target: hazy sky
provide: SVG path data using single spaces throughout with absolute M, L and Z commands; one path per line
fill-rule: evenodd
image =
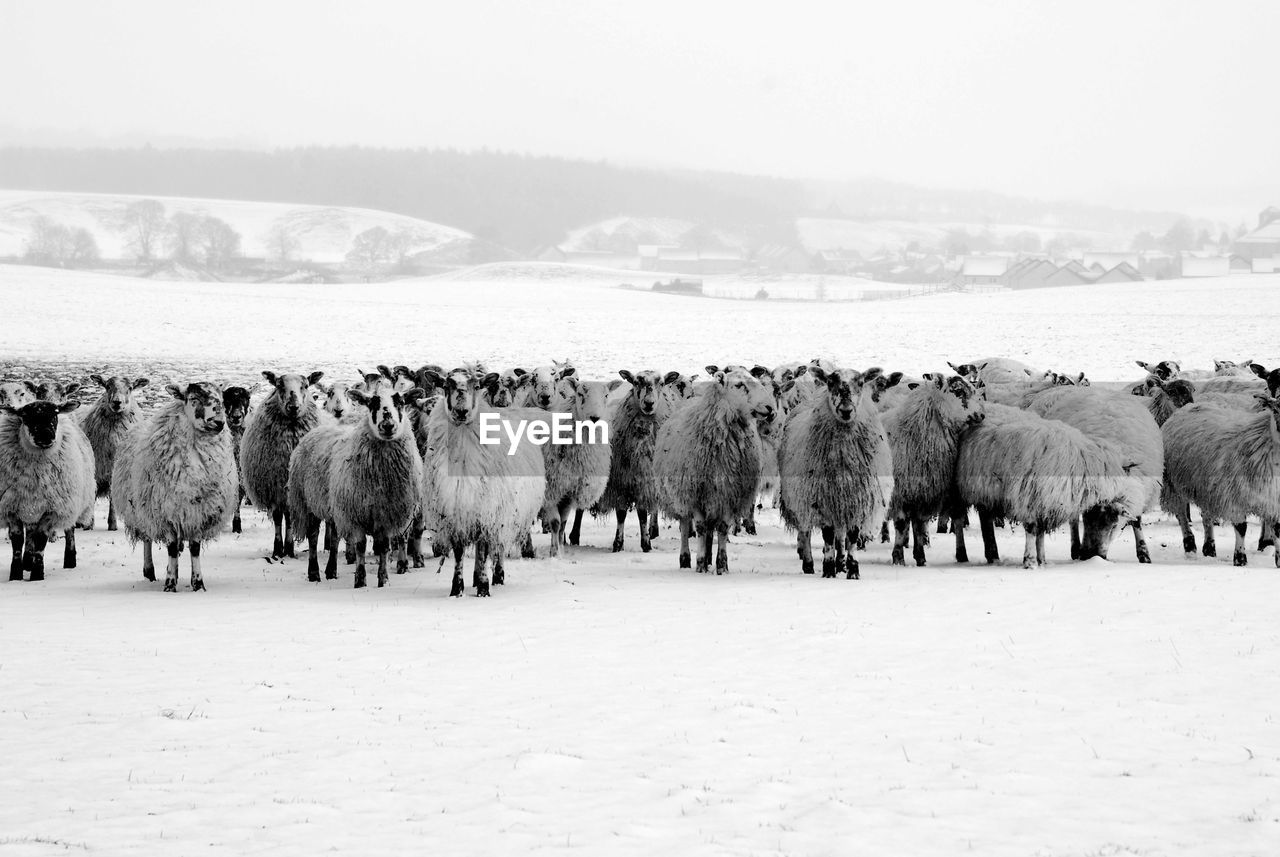
M 698 2 L 694 0 L 456 2 L 236 2 L 2 0 L 0 21 L 0 125 L 21 131 L 75 130 L 93 138 L 146 135 L 248 140 L 261 145 L 320 143 L 491 148 L 604 159 L 629 164 L 705 167 L 797 177 L 878 177 L 934 186 L 983 189 L 1240 219 L 1280 200 L 1280 3 L 1274 0 L 1001 2 Z

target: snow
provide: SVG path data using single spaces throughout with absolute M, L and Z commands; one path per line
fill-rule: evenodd
M 944 243 L 949 230 L 956 229 L 978 236 L 988 231 L 999 239 L 1026 232 L 1036 234 L 1045 244 L 1060 235 L 1070 235 L 1085 239 L 1093 246 L 1103 249 L 1128 246 L 1131 236 L 1094 231 L 1017 224 L 952 222 L 943 223 L 885 220 L 869 221 L 823 218 L 798 218 L 796 225 L 801 245 L 811 252 L 833 249 L 852 249 L 868 257 L 886 248 L 903 248 L 914 241 L 926 248 L 935 248 Z
M 449 577 L 430 564 L 377 589 L 352 590 L 350 566 L 333 582 L 307 584 L 304 558 L 268 563 L 269 524 L 246 508 L 246 532 L 204 547 L 205 593 L 187 590 L 187 556 L 176 595 L 140 578 L 140 557 L 119 533 L 80 532 L 78 570 L 60 569 L 60 544 L 50 545 L 48 580 L 0 585 L 0 856 L 76 852 L 115 854 L 517 853 L 694 854 L 1272 855 L 1280 838 L 1280 729 L 1275 712 L 1280 694 L 1280 577 L 1269 551 L 1234 569 L 1227 558 L 1186 560 L 1174 524 L 1157 516 L 1146 525 L 1155 564 L 1137 565 L 1129 532 L 1119 534 L 1109 562 L 1070 563 L 1063 534 L 1048 538 L 1049 568 L 954 564 L 948 535 L 934 535 L 928 568 L 892 568 L 885 544 L 860 553 L 861 581 L 802 576 L 792 540 L 765 509 L 759 536 L 733 538 L 727 577 L 678 570 L 673 530 L 665 526 L 652 554 L 640 554 L 633 523 L 622 555 L 608 553 L 613 524 L 587 521 L 582 547 L 549 560 L 546 536 L 534 533 L 542 558 L 508 563 L 507 583 L 489 599 L 448 599 Z M 360 286 L 169 283 L 0 266 L 6 308 L 0 357 L 25 363 L 136 360 L 234 367 L 346 368 L 402 357 L 443 361 L 483 355 L 496 365 L 573 356 L 585 374 L 604 378 L 620 366 L 697 369 L 704 363 L 815 356 L 922 371 L 945 360 L 1001 354 L 1117 380 L 1137 376 L 1132 360 L 1176 357 L 1189 367 L 1243 355 L 1276 364 L 1270 305 L 1280 275 L 982 295 L 949 294 L 863 304 L 722 302 L 615 289 L 600 281 L 426 279 Z M 1020 557 L 1021 532 L 999 531 L 1003 556 Z
M 410 253 L 439 249 L 455 242 L 472 240 L 472 235 L 461 230 L 397 214 L 358 208 L 187 198 L 0 190 L 0 256 L 20 256 L 24 251 L 33 220 L 40 215 L 71 227 L 87 227 L 94 235 L 104 259 L 129 258 L 124 236 L 109 225 L 132 203 L 145 198 L 162 202 L 169 217 L 177 211 L 212 215 L 229 223 L 241 236 L 241 252 L 250 257 L 269 257 L 269 233 L 274 226 L 283 226 L 297 245 L 290 258 L 325 263 L 342 262 L 357 234 L 378 225 L 392 232 L 405 231 L 412 236 Z

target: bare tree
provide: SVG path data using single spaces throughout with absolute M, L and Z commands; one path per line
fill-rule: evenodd
M 346 260 L 350 263 L 360 267 L 371 268 L 387 261 L 392 258 L 391 235 L 384 227 L 376 226 L 359 233 L 355 238 L 351 248 L 346 255 Z
M 218 218 L 206 215 L 201 220 L 198 236 L 198 245 L 206 267 L 212 270 L 222 270 L 238 255 L 240 248 L 240 235 L 226 222 Z
M 178 262 L 193 264 L 197 262 L 205 216 L 197 213 L 178 211 L 169 218 L 166 236 L 170 258 Z
M 32 221 L 31 230 L 24 253 L 24 260 L 32 264 L 63 267 L 67 266 L 72 253 L 72 232 L 65 226 L 41 215 Z
M 144 199 L 130 204 L 112 225 L 117 231 L 126 235 L 126 245 L 139 262 L 149 262 L 156 258 L 162 240 L 166 233 L 167 224 L 164 205 L 156 200 Z
M 71 250 L 70 261 L 72 265 L 79 267 L 95 264 L 100 260 L 100 253 L 94 233 L 83 227 L 76 227 L 71 230 Z
M 263 239 L 267 249 L 267 257 L 273 261 L 284 262 L 291 260 L 298 251 L 300 242 L 289 230 L 287 224 L 277 220 L 270 228 Z

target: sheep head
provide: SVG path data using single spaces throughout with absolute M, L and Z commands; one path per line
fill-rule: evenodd
M 514 368 L 505 371 L 493 382 L 486 387 L 486 398 L 493 407 L 509 407 L 513 405 L 517 393 L 522 384 L 522 379 L 528 375 L 524 369 Z
M 79 407 L 79 402 L 75 400 L 56 402 L 36 400 L 28 402 L 18 409 L 8 405 L 0 405 L 0 412 L 18 417 L 22 424 L 21 430 L 23 440 L 40 449 L 50 449 L 58 439 L 58 418 L 60 414 L 70 413 Z
M 353 386 L 346 382 L 338 381 L 324 388 L 324 400 L 323 409 L 335 418 L 340 420 L 344 415 L 349 404 L 352 400 L 349 396 Z
M 250 393 L 246 388 L 239 386 L 228 386 L 223 391 L 223 405 L 227 423 L 230 428 L 238 430 L 242 427 L 247 416 L 250 406 Z
M 887 374 L 876 366 L 872 376 L 872 370 L 868 370 L 868 376 L 866 381 L 870 388 L 872 402 L 879 402 L 883 394 L 889 389 L 900 384 L 905 374 L 898 370 Z
M 481 374 L 479 368 L 475 366 L 458 367 L 442 376 L 432 370 L 428 372 L 430 382 L 436 387 L 442 388 L 448 414 L 453 422 L 460 425 L 475 420 L 481 391 L 492 381 L 498 378 L 497 373 Z
M 408 429 L 409 422 L 405 417 L 405 408 L 416 404 L 425 396 L 421 388 L 413 387 L 403 392 L 383 390 L 369 395 L 358 389 L 347 391 L 351 401 L 366 408 L 364 427 L 371 436 L 383 440 L 392 440 L 401 437 Z
M 1179 372 L 1181 368 L 1179 362 L 1172 360 L 1163 360 L 1153 364 L 1139 360 L 1134 362 L 1153 376 L 1154 375 L 1163 381 L 1166 381 Z
M 647 370 L 634 372 L 624 369 L 618 371 L 619 376 L 631 385 L 630 398 L 635 401 L 637 410 L 648 417 L 656 414 L 660 398 L 660 388 L 666 380 L 655 371 Z
M 1274 369 L 1269 371 L 1259 364 L 1252 362 L 1249 366 L 1250 370 L 1259 377 L 1266 381 L 1270 395 L 1273 397 L 1280 396 L 1280 368 Z
M 6 406 L 18 409 L 35 399 L 26 384 L 19 382 L 6 382 L 0 385 L 0 408 Z
M 520 387 L 529 386 L 532 390 L 532 404 L 544 410 L 549 410 L 561 392 L 560 383 L 563 379 L 573 376 L 576 371 L 574 367 L 565 363 L 556 362 L 551 366 L 541 366 L 521 376 Z
M 694 382 L 699 376 L 698 374 L 686 375 L 675 371 L 667 373 L 663 379 L 663 385 L 672 388 L 681 399 L 686 399 L 691 398 L 694 394 Z
M 67 401 L 70 396 L 80 389 L 80 384 L 74 382 L 64 386 L 58 382 L 42 382 L 38 385 L 26 380 L 24 384 L 35 400 L 51 402 L 57 404 Z
M 976 383 L 979 379 L 979 373 L 982 367 L 971 363 L 963 363 L 958 365 L 948 361 L 947 365 L 958 375 L 969 379 L 972 383 Z M 983 366 L 987 365 L 984 362 Z
M 607 400 L 609 388 L 607 383 L 598 381 L 587 381 L 575 375 L 567 375 L 560 382 L 559 391 L 563 403 L 577 419 L 586 420 L 595 423 L 608 417 Z
M 184 403 L 184 415 L 196 432 L 214 434 L 221 432 L 226 422 L 222 391 L 215 384 L 204 382 L 195 382 L 185 386 L 170 384 L 165 387 L 173 398 Z
M 755 377 L 743 367 L 728 367 L 713 372 L 712 381 L 731 405 L 744 414 L 758 421 L 767 421 L 772 419 L 775 413 L 775 403 L 771 392 Z
M 829 408 L 837 421 L 843 423 L 849 423 L 853 421 L 857 403 L 862 394 L 865 384 L 865 376 L 856 370 L 836 369 L 825 371 L 818 367 L 811 366 L 809 370 L 817 382 L 825 385 L 828 394 L 827 399 Z
M 112 413 L 120 414 L 130 407 L 133 390 L 139 389 L 149 384 L 149 379 L 143 377 L 130 381 L 127 377 L 115 376 L 104 379 L 103 375 L 93 374 L 89 378 L 104 389 L 104 399 Z
M 291 419 L 299 417 L 305 408 L 315 406 L 314 402 L 306 392 L 308 388 L 318 384 L 325 373 L 316 371 L 307 376 L 289 373 L 278 375 L 269 371 L 263 371 L 262 375 L 274 388 L 281 409 L 285 415 Z

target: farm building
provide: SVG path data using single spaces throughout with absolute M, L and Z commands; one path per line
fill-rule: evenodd
M 1261 213 L 1259 219 L 1259 227 L 1252 232 L 1237 239 L 1234 246 L 1237 253 L 1248 259 L 1280 257 L 1280 210 L 1272 206 Z
M 536 257 L 538 261 L 594 266 L 630 270 L 640 270 L 640 256 L 601 251 L 567 250 L 558 246 L 550 246 L 541 251 Z
M 821 273 L 838 274 L 852 274 L 864 263 L 864 259 L 856 250 L 836 249 L 819 251 L 814 256 L 812 261 L 813 269 Z
M 1126 262 L 1121 262 L 1096 278 L 1094 282 L 1099 284 L 1108 283 L 1141 282 L 1145 279 L 1136 267 Z
M 767 245 L 759 250 L 755 255 L 754 261 L 760 269 L 776 272 L 787 273 L 806 273 L 812 270 L 813 260 L 805 251 L 798 247 L 783 245 Z
M 1095 270 L 1095 266 L 1100 266 L 1102 272 L 1106 272 L 1111 270 L 1121 263 L 1125 263 L 1136 269 L 1140 267 L 1140 254 L 1136 252 L 1085 252 L 1081 261 L 1084 268 Z
M 1010 261 L 1008 257 L 1000 256 L 966 256 L 963 261 L 960 273 L 956 281 L 963 285 L 1001 285 L 1004 277 L 1008 270 Z
M 744 260 L 740 252 L 733 250 L 699 250 L 663 247 L 656 247 L 652 257 L 642 252 L 640 256 L 641 270 L 656 270 L 677 273 L 704 274 L 708 275 L 737 273 L 744 267 Z
M 1185 277 L 1218 277 L 1230 275 L 1230 263 L 1228 257 L 1219 255 L 1207 256 L 1198 256 L 1185 253 L 1179 258 L 1180 276 Z

